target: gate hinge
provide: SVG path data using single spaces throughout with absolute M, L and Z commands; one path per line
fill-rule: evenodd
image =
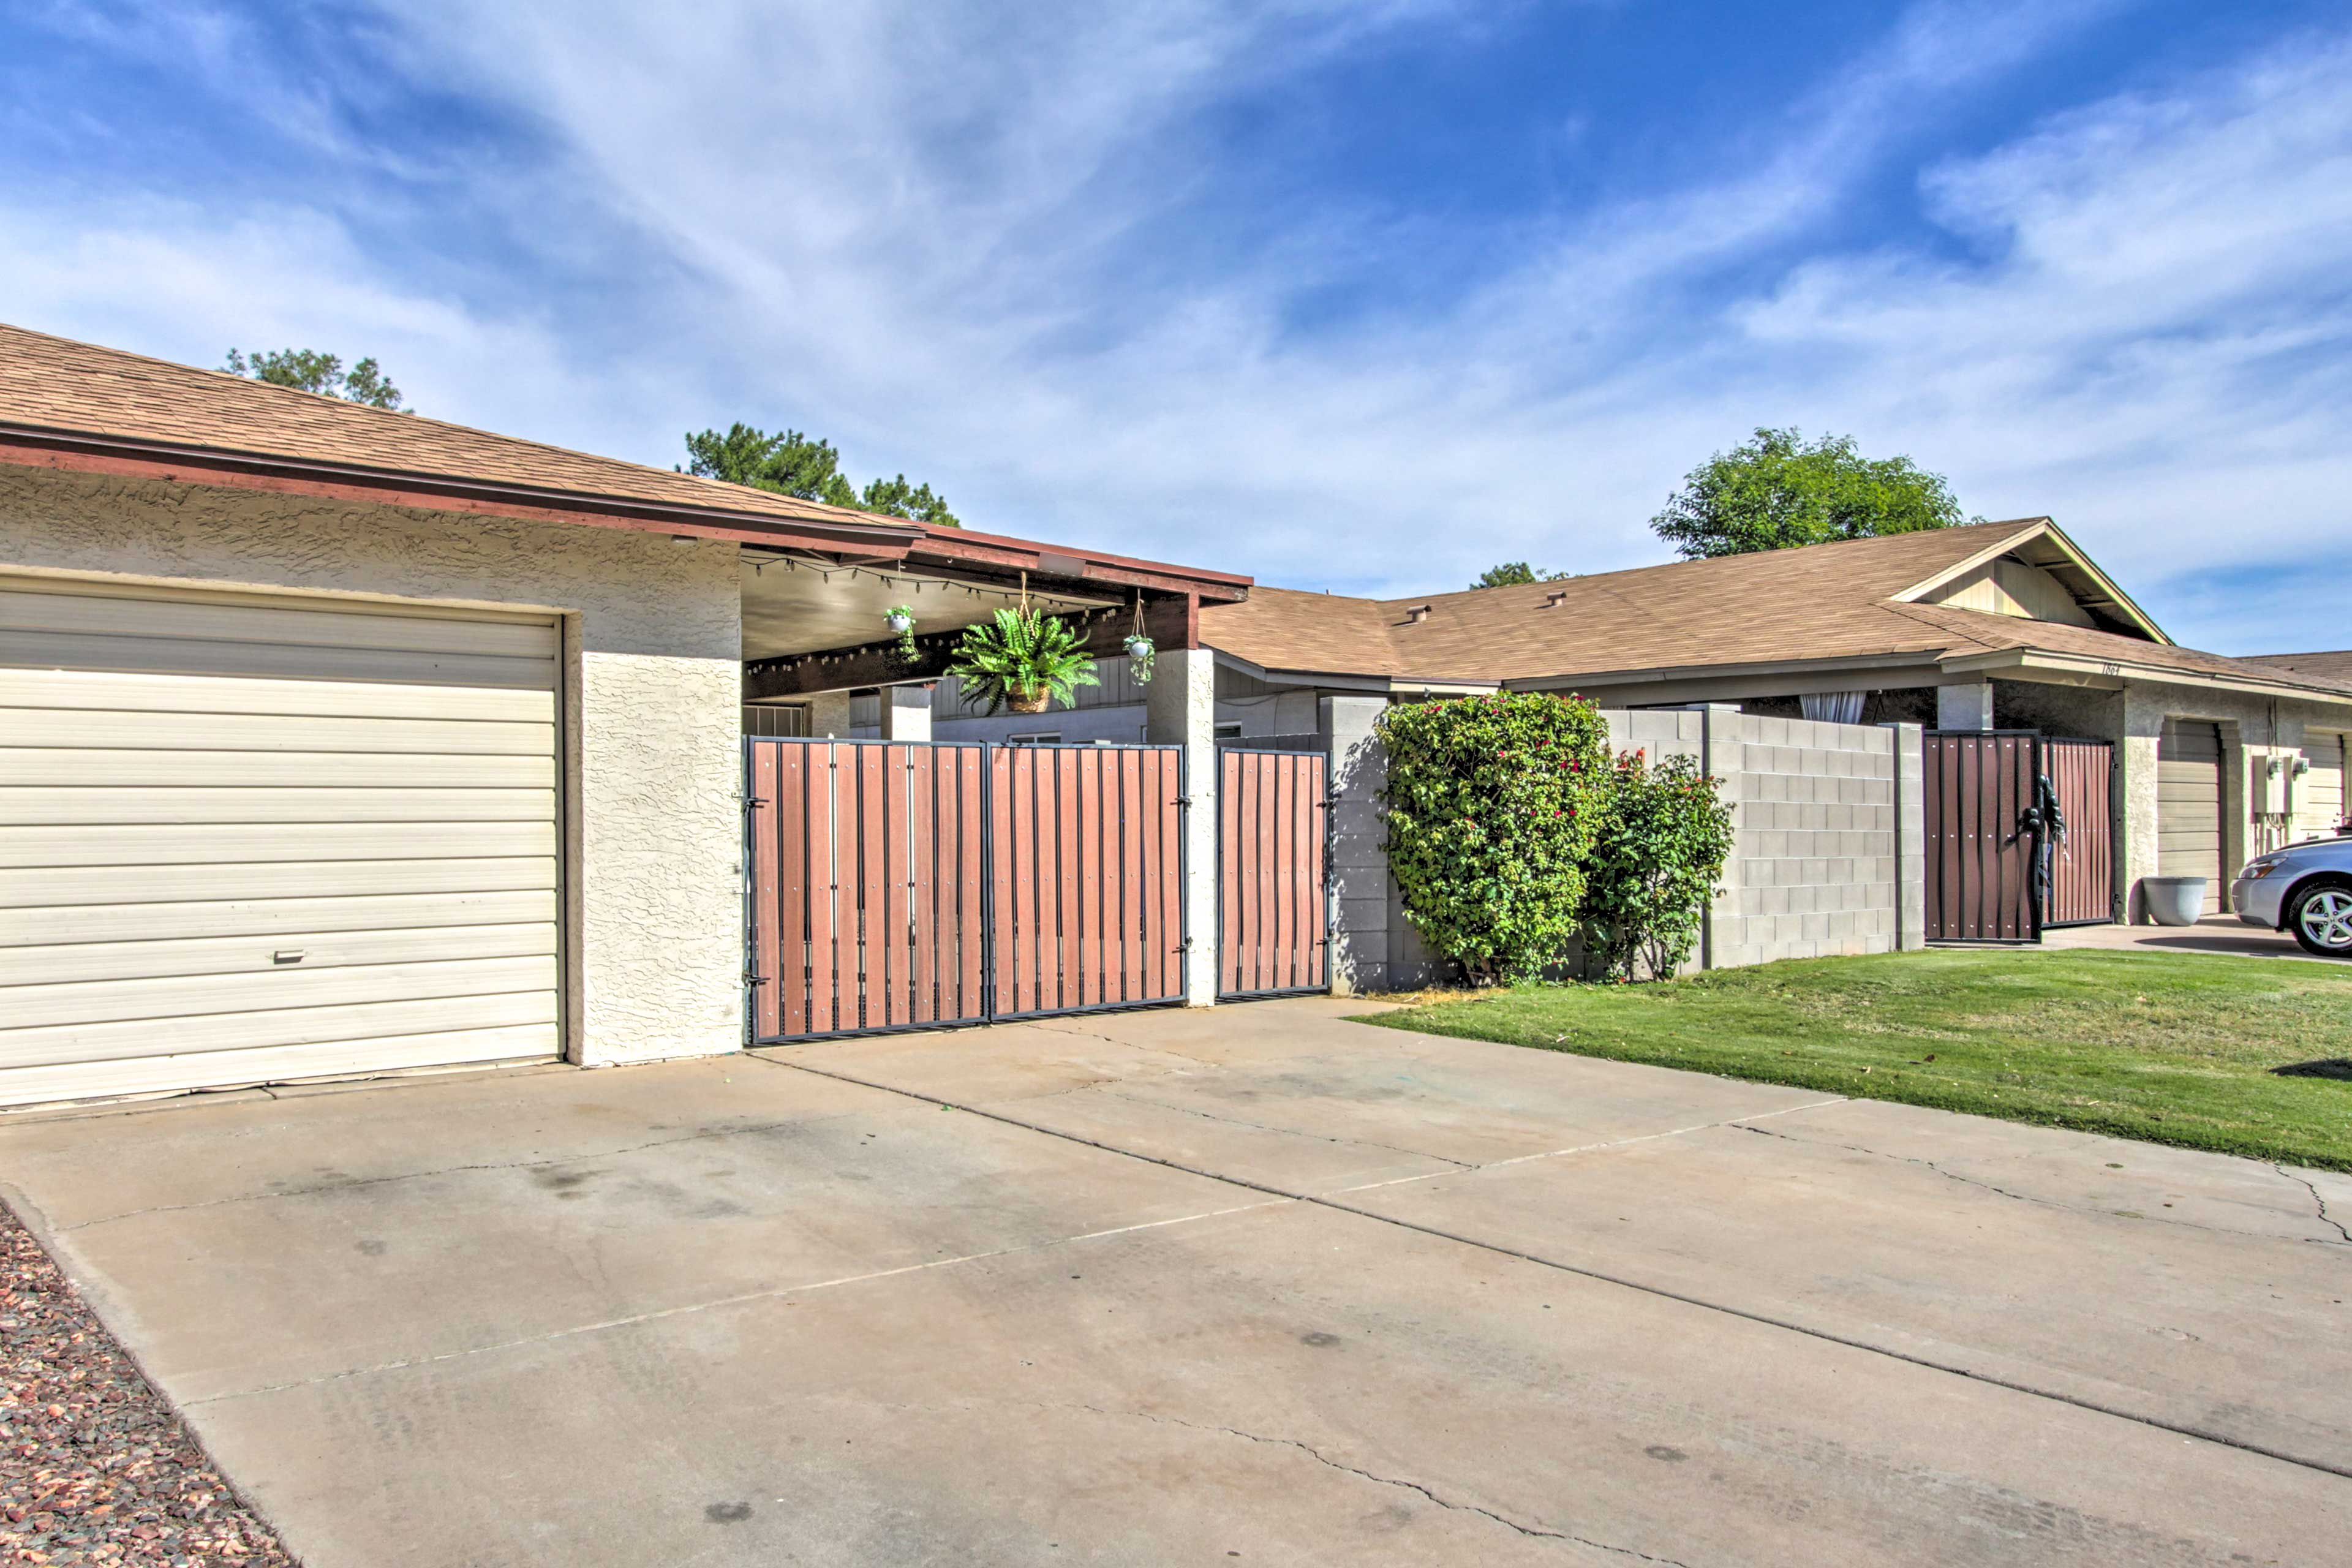
M 768 978 L 756 973 L 747 972 L 743 977 L 744 984 L 750 986 L 760 986 L 770 983 Z
M 1174 802 L 1181 807 L 1190 807 L 1193 803 L 1192 797 L 1188 795 L 1176 797 Z
M 762 808 L 772 804 L 766 797 L 750 796 L 745 799 L 745 806 L 747 810 Z

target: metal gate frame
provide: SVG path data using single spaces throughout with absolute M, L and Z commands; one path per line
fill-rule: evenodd
M 1330 926 L 1330 828 L 1329 763 L 1327 752 L 1223 745 L 1218 749 L 1219 784 L 1217 836 L 1217 971 L 1219 1001 L 1253 1000 L 1328 993 L 1329 983 Z M 1224 759 L 1229 756 L 1304 757 L 1323 766 L 1322 786 L 1308 810 L 1320 846 L 1312 867 L 1314 937 L 1307 966 L 1311 979 L 1301 984 L 1257 989 L 1223 989 L 1227 954 L 1224 949 L 1228 892 L 1229 848 L 1225 829 L 1228 797 Z
M 1181 1005 L 1187 994 L 1192 947 L 1184 885 L 1189 864 L 1187 820 L 1192 807 L 1185 748 L 1171 745 L 1007 744 L 983 742 L 897 742 L 873 739 L 742 737 L 744 800 L 742 845 L 745 1018 L 746 1041 L 752 1046 L 773 1046 L 1087 1013 Z M 959 888 L 968 874 L 976 884 L 979 1004 L 950 1016 L 868 1023 L 860 985 L 857 1022 L 848 1027 L 763 1034 L 763 1013 L 775 1011 L 781 1031 L 784 1004 L 761 995 L 772 985 L 781 999 L 785 983 L 780 950 L 776 974 L 762 973 L 762 936 L 776 917 L 763 909 L 763 891 L 780 901 L 788 890 L 782 883 L 765 890 L 757 813 L 775 808 L 776 799 L 761 793 L 762 747 L 779 759 L 785 747 L 875 748 L 978 753 L 978 855 L 958 860 Z M 1064 752 L 1124 756 L 1145 752 L 1174 755 L 1175 919 L 1165 993 L 1149 997 L 1008 1011 L 999 993 L 997 888 L 1011 848 L 997 843 L 998 761 L 1007 754 Z M 886 823 L 878 841 L 887 879 L 892 842 Z M 825 826 L 828 836 L 838 831 L 829 805 Z M 781 860 L 787 841 L 779 827 L 776 848 Z M 937 887 L 938 839 L 930 845 Z M 934 928 L 932 962 L 936 974 L 938 931 Z M 847 885 L 835 881 L 828 887 L 841 892 Z
M 1940 905 L 1936 894 L 1943 889 L 1943 859 L 1933 831 L 1943 813 L 1954 804 L 1940 794 L 1940 776 L 1936 769 L 1923 765 L 1923 809 L 1927 834 L 1926 922 L 1931 930 L 1940 925 Z M 2033 892 L 2032 880 L 2040 846 L 2040 834 L 2018 821 L 2016 837 L 2033 830 L 2035 844 L 2028 853 L 2025 873 L 2023 929 L 2016 936 L 1929 936 L 1927 940 L 1943 944 L 2014 946 L 2039 943 L 2043 930 L 2042 899 Z M 2043 775 L 2041 732 L 2033 730 L 1927 730 L 1926 740 L 1952 739 L 2022 741 L 2028 747 L 2028 778 L 2038 782 Z M 1958 888 L 1954 908 L 1964 908 L 1969 886 L 1970 858 L 1963 856 L 1955 861 L 1952 868 Z M 2021 815 L 2035 804 L 2031 798 L 2017 802 L 2015 811 Z

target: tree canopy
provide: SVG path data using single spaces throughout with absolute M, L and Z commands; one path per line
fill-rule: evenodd
M 1947 527 L 1966 521 L 1943 476 L 1919 468 L 1907 456 L 1872 460 L 1860 456 L 1851 437 L 1824 437 L 1808 445 L 1797 429 L 1757 428 L 1751 440 L 1694 468 L 1650 526 L 1686 558 L 1710 557 Z
M 223 368 L 233 374 L 390 411 L 407 412 L 401 395 L 373 357 L 362 358 L 345 371 L 341 356 L 318 351 L 293 349 L 257 353 L 248 358 L 234 347 L 227 353 Z
M 1469 587 L 1477 589 L 1561 580 L 1571 574 L 1564 572 L 1533 568 L 1527 561 L 1501 563 L 1486 570 Z
M 881 513 L 947 527 L 961 526 L 943 499 L 926 483 L 910 483 L 903 473 L 888 479 L 877 478 L 859 491 L 840 470 L 839 454 L 830 443 L 791 429 L 773 434 L 738 422 L 723 433 L 711 429 L 687 434 L 688 472 L 815 501 Z

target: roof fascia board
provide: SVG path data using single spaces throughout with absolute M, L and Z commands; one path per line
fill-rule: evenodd
M 2137 680 L 2352 706 L 2352 692 L 2336 692 L 2284 680 L 2274 681 L 2086 656 L 2060 655 L 2028 649 L 2010 649 L 1945 659 L 1941 667 L 1951 673 L 1991 675 L 2006 671 L 2031 679 L 2036 672 L 2061 679 L 2061 684 L 2084 684 Z
M 2014 533 L 1890 597 L 1895 603 L 1919 603 L 1927 595 L 2038 539 L 2047 539 L 2107 596 L 2108 605 L 2124 619 L 2146 632 L 2151 639 L 2165 646 L 2177 646 L 2167 633 L 2067 536 L 2047 517 L 2031 522 Z
M 1079 581 L 1110 583 L 1169 593 L 1197 594 L 1207 603 L 1234 603 L 1246 598 L 1255 580 L 1248 576 L 1087 551 L 1070 550 L 1024 540 L 962 530 L 925 527 L 909 554 L 918 560 L 934 557 L 954 563 L 1029 572 Z
M 849 545 L 891 563 L 902 559 L 921 531 L 879 523 L 806 521 L 722 509 L 574 492 L 513 483 L 467 479 L 58 431 L 0 423 L 0 463 L 65 472 L 98 473 L 257 491 L 672 534 L 730 542 L 835 551 Z
M 1654 683 L 1689 679 L 1738 679 L 1817 674 L 1831 676 L 1893 668 L 1933 668 L 1935 650 L 1920 650 L 1854 656 L 1836 658 L 1770 661 L 1726 665 L 1693 665 L 1580 672 L 1572 675 L 1516 678 L 1501 683 L 1506 689 L 1546 690 L 1577 687 Z

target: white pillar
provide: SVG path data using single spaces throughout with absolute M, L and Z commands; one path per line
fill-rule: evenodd
M 932 689 L 929 684 L 885 687 L 880 694 L 881 738 L 887 741 L 928 743 L 932 738 Z
M 1217 759 L 1214 732 L 1214 655 L 1211 649 L 1164 650 L 1159 654 L 1152 680 L 1146 687 L 1146 734 L 1149 742 L 1183 747 L 1185 786 L 1190 804 L 1184 820 L 1185 884 L 1181 893 L 1188 937 L 1185 1004 L 1195 1007 L 1214 1005 L 1217 987 Z
M 1994 728 L 1992 683 L 1989 680 L 1958 685 L 1944 685 L 1937 688 L 1937 729 L 1988 731 Z
M 813 694 L 806 703 L 809 723 L 808 734 L 814 738 L 846 738 L 850 732 L 851 692 L 844 689 Z
M 1373 727 L 1389 704 L 1384 696 L 1322 696 L 1318 702 L 1318 728 L 1329 757 L 1329 994 L 1346 996 L 1386 988 L 1389 984 L 1391 887 L 1381 793 L 1386 783 L 1386 752 Z

